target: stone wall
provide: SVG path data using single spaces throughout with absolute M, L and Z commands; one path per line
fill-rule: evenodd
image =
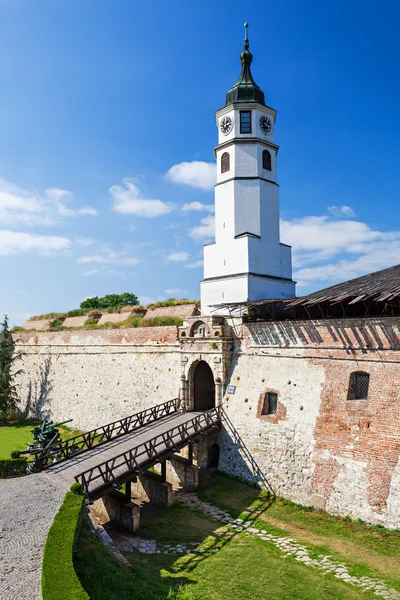
M 237 339 L 227 383 L 236 386 L 235 394 L 224 396 L 224 409 L 235 433 L 243 441 L 235 444 L 227 422 L 226 431 L 220 434 L 221 455 L 219 468 L 247 479 L 260 480 L 264 476 L 276 493 L 297 502 L 323 508 L 332 513 L 345 515 L 392 527 L 400 527 L 400 410 L 400 336 L 398 319 L 385 318 L 381 320 L 341 320 L 288 323 L 264 323 L 243 325 L 242 339 Z M 370 374 L 368 400 L 348 400 L 350 373 L 361 370 Z M 260 415 L 260 400 L 267 391 L 278 393 L 278 409 L 276 415 Z M 248 451 L 263 472 L 255 475 L 246 456 Z
M 19 379 L 19 392 L 22 410 L 29 409 L 32 414 L 47 415 L 56 420 L 73 419 L 72 427 L 86 431 L 178 396 L 180 381 L 179 346 L 176 342 L 177 327 L 151 327 L 142 329 L 78 331 L 47 333 L 19 333 L 14 335 L 17 351 L 22 353 L 22 359 L 17 365 L 24 370 Z
M 53 419 L 62 420 L 72 418 L 75 427 L 87 430 L 165 401 L 177 396 L 183 374 L 190 401 L 195 365 L 202 360 L 206 360 L 212 369 L 217 388 L 217 378 L 221 378 L 223 389 L 224 427 L 218 438 L 220 449 L 220 469 L 251 481 L 266 482 L 276 493 L 296 502 L 326 509 L 330 512 L 392 527 L 400 527 L 400 368 L 400 335 L 398 319 L 382 318 L 292 322 L 232 323 L 233 327 L 221 329 L 220 337 L 190 337 L 190 318 L 185 325 L 188 336 L 179 339 L 177 327 L 164 327 L 116 330 L 46 332 L 22 332 L 14 335 L 17 350 L 23 354 L 21 366 L 24 372 L 19 378 L 22 409 L 28 404 L 32 413 L 48 412 Z M 362 370 L 370 374 L 368 400 L 348 400 L 350 373 Z M 277 393 L 277 412 L 272 415 L 262 414 L 264 395 L 269 392 Z M 235 393 L 227 394 L 228 385 L 235 386 Z

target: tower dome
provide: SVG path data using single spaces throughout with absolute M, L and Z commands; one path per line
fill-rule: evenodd
M 249 49 L 248 30 L 248 24 L 245 22 L 245 34 L 244 47 L 243 51 L 240 55 L 240 60 L 242 65 L 242 69 L 239 78 L 226 94 L 226 105 L 238 102 L 254 102 L 265 106 L 265 100 L 264 93 L 256 83 L 253 78 L 250 67 L 253 59 L 253 56 Z

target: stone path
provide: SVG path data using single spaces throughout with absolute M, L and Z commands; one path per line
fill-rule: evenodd
M 61 505 L 65 495 L 65 491 L 56 487 L 49 479 L 39 474 L 0 480 L 0 600 L 41 600 L 41 570 L 43 550 L 47 534 L 56 513 Z

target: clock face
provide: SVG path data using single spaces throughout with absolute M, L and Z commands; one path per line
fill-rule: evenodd
M 227 135 L 232 131 L 233 125 L 233 120 L 230 116 L 227 116 L 223 117 L 220 123 L 220 128 L 223 135 Z
M 269 118 L 264 115 L 262 117 L 261 115 L 259 122 L 261 130 L 266 134 L 268 134 L 271 132 L 272 128 L 272 124 Z

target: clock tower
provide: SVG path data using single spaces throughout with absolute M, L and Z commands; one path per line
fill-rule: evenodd
M 213 311 L 212 305 L 253 300 L 290 298 L 295 296 L 295 283 L 292 279 L 291 247 L 280 242 L 279 221 L 279 187 L 277 183 L 277 156 L 279 147 L 274 142 L 276 111 L 265 104 L 264 94 L 252 77 L 250 68 L 253 57 L 250 51 L 246 23 L 244 49 L 240 56 L 242 68 L 239 78 L 226 95 L 226 105 L 216 112 L 216 122 L 218 129 L 218 144 L 215 149 L 217 165 L 217 182 L 215 188 L 215 241 L 204 246 L 204 278 L 201 284 L 201 312 L 206 315 Z

